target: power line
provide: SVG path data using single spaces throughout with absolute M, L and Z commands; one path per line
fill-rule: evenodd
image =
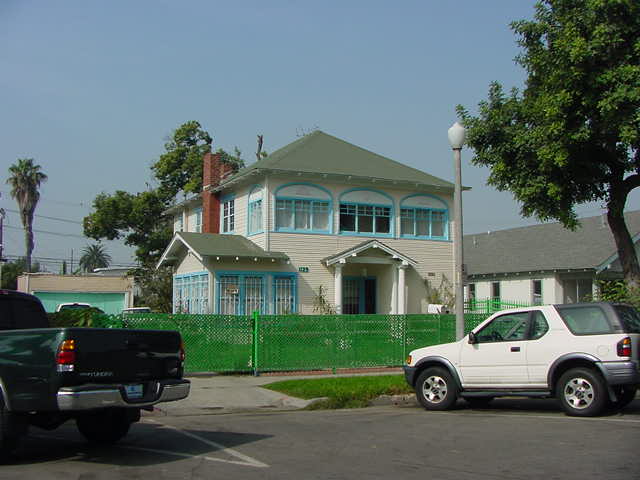
M 64 262 L 68 262 L 69 258 L 42 257 L 41 257 L 33 256 L 32 260 L 42 263 L 55 264 L 61 264 Z M 121 262 L 113 262 L 109 264 L 109 267 L 120 268 L 134 268 L 138 265 L 129 263 Z M 18 260 L 24 258 L 24 256 L 16 255 L 6 255 L 5 258 L 9 259 Z M 74 263 L 78 260 L 74 259 Z
M 83 225 L 83 223 L 78 221 L 71 220 L 54 217 L 47 216 L 35 214 L 34 216 L 40 218 L 44 218 L 46 219 L 53 220 L 70 223 L 81 225 Z M 14 213 L 20 213 L 20 211 L 11 209 L 4 209 L 7 211 Z
M 42 230 L 35 230 L 34 228 L 33 232 L 58 236 L 76 238 L 87 239 L 87 237 L 81 235 L 71 234 L 67 234 L 55 232 L 46 231 Z M 24 231 L 24 228 L 6 225 L 5 228 L 19 230 Z
M 78 203 L 58 200 L 46 198 L 42 201 L 45 203 L 55 203 L 68 206 L 85 208 L 89 208 L 91 202 L 82 202 L 82 201 Z M 4 193 L 8 193 L 6 192 L 0 191 L 0 194 Z

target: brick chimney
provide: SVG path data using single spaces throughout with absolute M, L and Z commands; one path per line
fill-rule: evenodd
M 219 193 L 210 192 L 210 189 L 218 186 L 226 178 L 234 172 L 232 166 L 222 161 L 221 153 L 206 153 L 203 157 L 203 190 L 202 194 L 203 212 L 203 222 L 202 229 L 203 233 L 219 233 L 220 204 Z

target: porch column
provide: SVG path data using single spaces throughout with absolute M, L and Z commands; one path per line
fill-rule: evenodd
M 336 314 L 342 314 L 342 269 L 344 265 L 343 263 L 335 263 L 334 266 L 334 303 L 336 310 Z
M 405 314 L 406 310 L 405 305 L 406 305 L 405 290 L 405 276 L 407 265 L 404 261 L 402 264 L 398 265 L 398 304 L 397 313 L 401 315 Z
M 398 314 L 398 269 L 394 264 L 392 270 L 393 282 L 392 286 L 391 307 L 391 314 L 393 315 Z

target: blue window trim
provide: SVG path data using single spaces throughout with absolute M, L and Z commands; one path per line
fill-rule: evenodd
M 217 314 L 220 312 L 220 277 L 225 276 L 235 276 L 239 277 L 239 282 L 243 281 L 245 277 L 261 277 L 263 296 L 261 310 L 262 315 L 271 313 L 274 309 L 275 292 L 273 291 L 275 287 L 272 280 L 271 296 L 266 287 L 268 278 L 285 277 L 293 278 L 294 292 L 294 313 L 297 312 L 298 305 L 297 272 L 280 272 L 258 271 L 215 271 L 215 297 L 214 302 Z M 244 312 L 244 288 L 239 289 L 239 309 L 241 313 L 237 315 L 249 315 L 253 312 Z
M 220 225 L 219 230 L 221 234 L 234 234 L 235 230 L 235 194 L 229 194 L 220 198 Z M 224 204 L 234 200 L 234 207 L 233 220 L 234 228 L 227 231 L 223 231 L 224 221 Z
M 442 199 L 436 196 L 428 194 L 412 194 L 401 199 L 399 208 L 400 214 L 400 233 L 399 237 L 405 239 L 431 240 L 450 241 L 449 236 L 449 210 L 446 202 Z M 440 212 L 444 213 L 444 236 L 420 235 L 402 234 L 402 211 L 403 209 L 416 211 L 416 210 Z M 443 205 L 443 208 L 438 208 L 415 206 L 407 206 L 403 205 L 406 200 L 415 197 L 426 197 L 434 199 Z M 416 231 L 415 224 L 415 212 L 414 215 L 414 232 Z M 429 227 L 431 230 L 431 214 L 430 217 Z
M 273 232 L 290 233 L 300 233 L 329 235 L 333 234 L 334 215 L 333 203 L 333 196 L 329 190 L 319 185 L 307 182 L 292 182 L 281 185 L 274 191 L 274 199 L 272 211 L 273 225 Z M 277 205 L 277 200 L 299 200 L 329 204 L 328 211 L 328 229 L 324 230 L 287 228 L 285 227 L 277 227 L 276 223 Z M 312 187 L 325 192 L 330 197 L 326 199 L 311 197 L 297 197 L 279 196 L 278 192 L 286 187 L 294 186 L 295 185 L 300 185 Z M 313 209 L 311 212 L 311 223 L 313 226 Z M 295 217 L 294 224 L 295 226 Z
M 259 234 L 264 233 L 264 200 L 264 191 L 263 196 L 259 199 L 251 201 L 250 199 L 252 194 L 257 190 L 261 190 L 263 187 L 260 185 L 255 185 L 248 191 L 247 201 L 247 205 L 246 226 L 247 236 L 251 236 Z M 261 203 L 261 215 L 260 228 L 255 231 L 250 230 L 250 222 L 252 210 L 257 203 Z
M 251 315 L 253 312 L 244 312 L 245 306 L 245 302 L 244 279 L 247 277 L 259 277 L 261 280 L 262 291 L 265 292 L 265 286 L 266 272 L 251 272 L 230 271 L 226 272 L 216 272 L 216 297 L 215 301 L 216 307 L 216 312 L 221 312 L 220 277 L 225 276 L 236 276 L 239 278 L 238 295 L 239 293 L 238 308 L 239 312 L 238 315 Z M 264 311 L 266 299 L 263 294 L 263 298 L 261 304 L 261 311 Z
M 293 280 L 293 286 L 292 290 L 293 298 L 293 310 L 289 313 L 297 313 L 298 309 L 297 280 L 297 274 L 294 272 L 290 273 L 276 273 L 272 274 L 272 294 L 270 304 L 270 309 L 273 314 L 275 314 L 276 287 L 275 283 L 275 279 L 280 278 L 288 278 Z
M 188 278 L 206 276 L 207 278 L 207 295 L 206 300 L 208 305 L 209 301 L 211 292 L 211 280 L 210 273 L 204 269 L 203 271 L 184 273 L 186 274 L 177 274 L 173 276 L 172 285 L 172 312 L 173 312 L 175 304 L 176 285 L 175 280 L 178 279 L 184 279 Z M 210 308 L 209 304 L 209 311 L 211 311 Z
M 376 237 L 387 238 L 393 238 L 395 234 L 395 224 L 396 220 L 395 207 L 395 203 L 392 197 L 388 194 L 379 190 L 367 188 L 352 188 L 341 193 L 338 204 L 338 229 L 339 235 L 348 236 Z M 345 205 L 349 205 L 373 207 L 382 207 L 390 209 L 389 224 L 390 222 L 390 229 L 389 233 L 364 232 L 350 231 L 344 231 L 340 229 L 340 209 L 343 204 Z M 349 201 L 343 201 L 342 199 L 345 195 L 357 191 L 369 191 L 384 196 L 389 200 L 389 204 L 374 204 Z M 373 227 L 375 230 L 375 221 Z

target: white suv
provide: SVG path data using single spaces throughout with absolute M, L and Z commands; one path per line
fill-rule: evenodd
M 458 342 L 421 348 L 411 352 L 404 368 L 407 382 L 414 387 L 419 401 L 426 410 L 444 410 L 452 407 L 460 396 L 474 406 L 483 406 L 496 396 L 557 397 L 568 416 L 592 416 L 600 414 L 607 406 L 621 408 L 633 400 L 640 383 L 640 314 L 631 306 L 606 303 L 581 303 L 583 304 L 551 305 L 508 310 L 495 313 Z

